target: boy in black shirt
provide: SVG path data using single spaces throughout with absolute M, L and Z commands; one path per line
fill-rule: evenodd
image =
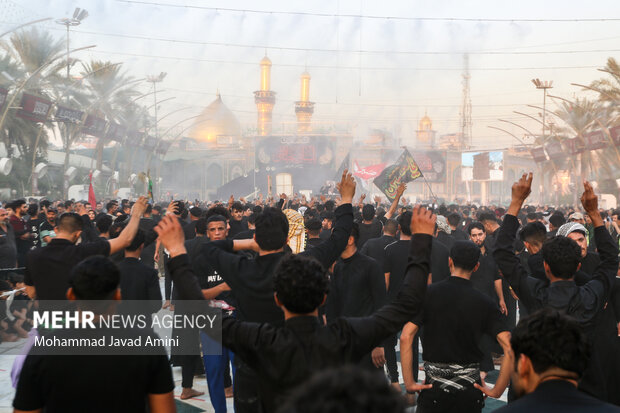
M 452 276 L 447 279 L 431 285 L 425 298 L 423 310 L 404 327 L 401 337 L 401 359 L 406 390 L 410 393 L 422 390 L 418 402 L 418 412 L 453 412 L 457 413 L 480 412 L 484 405 L 482 392 L 489 396 L 499 398 L 509 383 L 509 376 L 513 361 L 513 355 L 510 346 L 510 334 L 505 325 L 498 307 L 492 300 L 473 287 L 470 277 L 479 267 L 480 250 L 472 241 L 455 241 L 450 253 L 449 263 Z M 486 386 L 480 374 L 480 364 L 483 358 L 483 354 L 479 347 L 481 337 L 485 333 L 497 338 L 504 351 L 505 355 L 495 387 L 491 389 Z M 426 375 L 425 386 L 421 386 L 414 382 L 412 368 L 418 368 L 412 357 L 411 346 L 414 336 L 421 326 L 425 326 L 422 338 L 424 366 Z

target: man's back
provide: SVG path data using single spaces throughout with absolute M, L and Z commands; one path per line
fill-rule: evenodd
M 377 238 L 381 236 L 383 226 L 380 220 L 374 218 L 369 225 L 363 222 L 359 223 L 359 238 L 356 244 L 358 248 L 362 248 L 369 239 Z
M 38 300 L 65 300 L 71 271 L 78 263 L 89 256 L 98 255 L 109 256 L 110 246 L 108 240 L 100 240 L 84 244 L 76 245 L 65 239 L 53 238 L 47 246 L 35 249 L 28 253 L 24 280 L 27 285 L 36 287 L 36 292 Z
M 159 283 L 158 273 L 154 268 L 150 268 L 142 263 L 136 258 L 124 258 L 118 265 L 121 275 L 120 285 L 122 300 L 157 300 L 161 301 L 162 298 Z
M 498 413 L 514 413 L 518 412 L 531 413 L 544 413 L 551 412 L 574 413 L 588 413 L 592 412 L 603 413 L 620 413 L 620 407 L 605 403 L 578 390 L 571 383 L 561 380 L 549 380 L 538 385 L 535 391 L 516 400 L 501 408 L 495 411 Z
M 484 356 L 479 347 L 480 338 L 484 332 L 495 338 L 499 332 L 506 331 L 499 309 L 488 297 L 473 288 L 471 281 L 458 277 L 452 276 L 447 279 L 429 286 L 425 299 L 422 313 L 413 320 L 414 324 L 425 327 L 422 342 L 424 349 L 424 360 L 432 362 L 445 363 L 455 362 L 460 364 L 473 363 L 479 363 Z
M 379 264 L 382 269 L 384 265 L 385 253 L 385 249 L 388 245 L 393 243 L 397 241 L 395 237 L 388 235 L 382 235 L 381 237 L 369 239 L 360 250 L 361 254 L 366 255 L 376 260 Z
M 86 411 L 101 412 L 145 412 L 148 394 L 162 394 L 170 392 L 175 388 L 165 350 L 161 347 L 158 354 L 148 355 L 35 355 L 31 354 L 27 356 L 22 369 L 13 404 L 16 409 L 27 411 L 43 408 L 45 412 L 82 412 Z M 75 337 L 69 330 L 55 334 L 59 338 L 68 338 Z M 131 331 L 124 330 L 122 335 L 129 337 L 139 337 Z

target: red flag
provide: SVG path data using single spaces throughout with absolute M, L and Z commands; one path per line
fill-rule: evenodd
M 89 185 L 89 190 L 88 201 L 90 204 L 92 209 L 95 210 L 96 208 L 96 199 L 94 189 L 92 183 L 92 173 L 93 172 L 89 173 L 89 178 L 90 182 Z
M 360 178 L 360 179 L 367 180 L 376 178 L 383 170 L 385 167 L 385 163 L 373 165 L 362 168 L 361 169 L 355 160 L 354 165 L 354 171 L 353 175 Z

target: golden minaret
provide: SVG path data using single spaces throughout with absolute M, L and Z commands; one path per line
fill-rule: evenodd
M 270 135 L 272 130 L 272 112 L 275 101 L 275 92 L 270 90 L 270 72 L 272 64 L 269 58 L 266 56 L 260 61 L 261 75 L 260 90 L 254 92 L 255 100 L 258 111 L 258 134 L 262 136 Z
M 309 73 L 305 72 L 301 76 L 301 92 L 300 101 L 295 102 L 295 111 L 297 118 L 297 127 L 298 133 L 306 133 L 312 131 L 311 120 L 314 109 L 314 102 L 309 102 L 309 97 L 310 77 Z

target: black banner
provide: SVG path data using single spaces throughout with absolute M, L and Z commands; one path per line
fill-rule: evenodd
M 110 122 L 105 136 L 107 139 L 121 143 L 122 143 L 127 133 L 127 128 L 119 124 L 114 122 Z
M 398 186 L 402 183 L 406 183 L 414 180 L 423 175 L 415 161 L 406 148 L 394 165 L 386 167 L 378 177 L 374 179 L 373 183 L 391 200 L 395 199 Z

